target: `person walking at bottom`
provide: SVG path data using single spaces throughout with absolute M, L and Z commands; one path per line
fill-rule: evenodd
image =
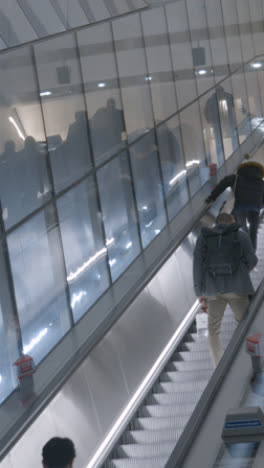
M 193 274 L 195 292 L 201 303 L 206 299 L 208 306 L 208 343 L 214 366 L 216 367 L 223 354 L 223 350 L 220 338 L 221 323 L 227 303 L 229 304 L 234 314 L 236 321 L 240 322 L 246 312 L 249 302 L 249 296 L 255 292 L 250 277 L 250 272 L 258 262 L 253 246 L 247 233 L 240 229 L 233 216 L 227 213 L 222 213 L 217 216 L 215 228 L 202 228 L 201 233 L 198 237 L 194 251 Z

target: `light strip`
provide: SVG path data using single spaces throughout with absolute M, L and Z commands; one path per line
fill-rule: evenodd
M 120 429 L 125 428 L 129 419 L 137 405 L 137 403 L 144 391 L 144 394 L 148 386 L 152 381 L 155 375 L 159 373 L 169 354 L 174 352 L 175 342 L 180 335 L 185 326 L 195 313 L 199 303 L 197 299 L 172 337 L 169 341 L 152 367 L 136 391 L 126 407 L 112 427 L 103 441 L 88 464 L 86 468 L 97 468 L 102 462 L 102 457 L 105 457 L 112 443 L 113 439 L 120 437 Z
M 185 166 L 187 167 L 191 167 L 191 166 L 200 164 L 200 161 L 198 160 L 192 160 L 188 162 L 187 162 Z
M 93 256 L 91 257 L 78 268 L 77 269 L 75 272 L 71 272 L 67 277 L 67 280 L 68 282 L 72 281 L 80 275 L 86 269 L 99 258 L 104 255 L 105 255 L 107 251 L 106 247 L 104 247 Z
M 19 128 L 17 124 L 13 118 L 14 117 L 9 116 L 8 118 L 11 123 L 13 124 L 17 131 L 19 136 L 21 136 L 19 137 L 25 141 L 25 137 Z
M 174 178 L 170 180 L 169 185 L 171 185 L 176 184 L 174 183 L 184 175 L 186 175 L 187 171 L 186 170 L 182 170 L 181 172 L 177 174 Z
M 39 343 L 43 337 L 47 334 L 48 330 L 49 329 L 45 328 L 44 329 L 40 331 L 40 332 L 36 337 L 31 340 L 29 344 L 23 347 L 23 353 L 26 354 L 32 350 L 35 346 L 35 345 Z

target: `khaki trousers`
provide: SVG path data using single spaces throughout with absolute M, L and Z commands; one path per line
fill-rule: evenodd
M 214 367 L 216 367 L 221 358 L 223 354 L 223 350 L 219 334 L 220 336 L 221 323 L 224 313 L 227 304 L 229 304 L 234 314 L 236 321 L 239 322 L 243 317 L 247 309 L 249 302 L 248 296 L 244 296 L 231 293 L 227 293 L 225 294 L 218 294 L 215 296 L 208 297 L 208 338 L 209 348 L 212 358 Z

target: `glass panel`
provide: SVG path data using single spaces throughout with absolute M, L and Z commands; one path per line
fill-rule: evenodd
M 14 313 L 10 293 L 10 287 L 8 283 L 8 278 L 5 257 L 6 248 L 1 242 L 0 255 L 0 273 L 1 277 L 0 288 L 0 364 L 0 404 L 4 401 L 17 385 L 17 380 L 15 368 L 13 365 L 17 359 L 19 354 L 18 351 L 18 341 L 17 328 L 18 324 Z
M 179 123 L 178 117 L 173 117 L 164 124 L 158 127 L 157 131 L 159 150 L 164 188 L 169 218 L 171 220 L 187 202 L 189 198 L 188 193 L 186 177 L 187 172 L 185 166 Z
M 222 140 L 221 127 L 218 106 L 217 91 L 213 91 L 200 98 L 200 104 L 202 120 L 203 134 L 205 145 L 208 163 L 212 163 L 216 164 L 220 167 L 224 161 L 224 156 Z
M 1 121 L 0 132 L 0 194 L 4 220 L 6 228 L 8 228 L 39 207 L 50 197 L 50 186 L 47 173 L 45 143 L 45 138 L 41 110 L 30 48 L 26 47 L 2 55 L 0 61 L 0 80 L 2 84 L 0 94 L 1 103 L 0 108 Z
M 166 6 L 165 8 L 167 17 L 168 25 L 171 47 L 173 64 L 173 68 L 175 75 L 178 104 L 179 108 L 183 107 L 197 97 L 197 91 L 195 77 L 193 68 L 192 50 L 185 2 L 180 1 Z
M 144 248 L 156 237 L 166 224 L 166 219 L 163 198 L 163 194 L 159 169 L 156 145 L 153 132 L 152 132 L 130 147 L 130 151 L 132 166 L 134 183 L 136 195 L 142 242 Z
M 61 190 L 75 181 L 88 171 L 91 165 L 87 128 L 87 118 L 82 87 L 82 82 L 74 37 L 71 33 L 37 44 L 35 48 L 37 65 L 45 123 L 54 181 L 56 192 Z
M 241 41 L 242 49 L 242 54 L 244 62 L 249 60 L 254 57 L 254 48 L 252 35 L 251 24 L 250 10 L 249 5 L 249 0 L 239 0 L 237 3 L 238 16 Z
M 212 54 L 212 61 L 214 65 L 215 76 L 215 80 L 218 81 L 225 77 L 229 72 L 227 52 L 222 12 L 221 3 L 219 0 L 205 0 L 206 9 L 208 21 L 209 29 L 209 34 L 211 46 Z
M 200 114 L 198 102 L 196 102 L 189 106 L 181 112 L 180 117 L 184 148 L 187 173 L 191 196 L 193 196 L 206 181 L 209 177 L 209 173 L 205 156 L 205 152 L 203 144 L 202 130 L 200 120 Z
M 85 85 L 85 90 L 90 123 L 91 134 L 96 165 L 99 164 L 124 147 L 126 136 L 123 112 L 121 108 L 121 101 L 117 75 L 115 58 L 113 49 L 112 36 L 109 23 L 89 28 L 78 33 L 78 42 L 80 47 L 81 63 Z
M 63 23 L 59 19 L 58 15 L 56 15 L 52 6 L 49 2 L 45 2 L 33 0 L 26 0 L 26 2 L 18 2 L 20 7 L 24 13 L 25 17 L 31 18 L 31 22 L 35 28 L 37 32 L 39 37 L 41 37 L 61 32 L 65 30 Z
M 20 6 L 16 0 L 10 0 L 6 1 L 1 1 L 1 35 L 8 47 L 12 47 L 21 43 L 32 41 L 38 38 L 36 33 L 28 20 L 24 14 Z
M 236 5 L 236 0 L 222 0 L 222 5 L 224 21 L 226 35 L 228 56 L 231 70 L 232 71 L 238 68 L 242 63 L 242 55 L 241 50 L 240 35 L 238 21 Z
M 106 243 L 108 250 L 110 268 L 113 281 L 115 281 L 120 275 L 132 262 L 140 252 L 139 234 L 138 232 L 136 215 L 131 184 L 131 180 L 128 161 L 128 154 L 124 152 L 98 171 L 98 179 L 100 195 L 102 206 L 104 223 L 106 235 Z
M 30 354 L 37 364 L 50 351 L 69 329 L 70 323 L 64 284 L 64 271 L 58 229 L 52 206 L 50 205 L 8 236 L 8 243 L 17 304 L 25 354 Z
M 244 75 L 243 70 L 240 70 L 231 76 L 231 77 L 234 96 L 234 100 L 236 119 L 239 137 L 239 142 L 242 143 L 251 132 L 251 128 L 250 115 L 248 109 L 247 95 L 246 90 L 245 79 Z
M 257 73 L 259 85 L 260 94 L 262 111 L 262 112 L 264 116 L 264 88 L 263 84 L 264 76 L 264 57 L 262 56 L 261 56 L 257 58 L 257 63 L 261 65 L 262 66 L 257 69 L 258 70 Z M 254 62 L 255 64 L 255 61 Z
M 214 71 L 212 61 L 210 44 L 207 23 L 205 13 L 205 9 L 204 0 L 187 0 L 187 5 L 189 20 L 192 45 L 192 49 L 193 63 L 197 81 L 198 93 L 201 94 L 205 92 L 210 88 L 214 86 Z
M 107 266 L 106 262 L 107 250 L 104 244 L 102 229 L 100 222 L 99 210 L 96 195 L 96 190 L 94 181 L 91 177 L 59 198 L 57 202 L 67 273 L 67 278 L 69 286 L 71 298 L 71 304 L 75 321 L 77 321 L 103 293 L 109 285 L 109 280 Z
M 113 28 L 117 58 L 125 115 L 126 126 L 128 135 L 128 141 L 130 142 L 153 127 L 153 119 L 152 108 L 149 85 L 148 83 L 149 79 L 147 72 L 140 21 L 138 13 L 113 21 Z
M 238 145 L 238 138 L 236 125 L 235 110 L 235 103 L 234 98 L 232 92 L 232 88 L 230 79 L 228 79 L 223 82 L 217 87 L 216 96 L 218 104 L 218 109 L 216 108 L 216 104 L 215 99 L 212 98 L 213 103 L 212 108 L 213 113 L 218 111 L 220 117 L 222 138 L 226 160 L 237 149 Z M 213 122 L 217 119 L 212 118 Z
M 263 38 L 264 34 L 263 15 L 263 9 L 262 0 L 250 0 L 250 10 L 252 29 L 254 45 L 255 54 L 262 54 L 263 52 Z
M 259 125 L 263 118 L 263 114 L 262 112 L 259 85 L 258 79 L 257 72 L 255 67 L 262 67 L 262 62 L 257 59 L 245 66 L 244 70 L 245 74 L 246 85 L 248 98 L 250 116 L 252 129 L 256 128 Z
M 142 20 L 145 42 L 148 66 L 149 75 L 155 119 L 156 123 L 165 119 L 176 112 L 177 108 L 175 86 L 172 71 L 172 66 L 168 41 L 168 36 L 166 22 L 163 8 L 160 8 L 147 11 L 142 14 Z

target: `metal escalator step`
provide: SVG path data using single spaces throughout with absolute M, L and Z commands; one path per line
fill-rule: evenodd
M 173 428 L 178 429 L 184 428 L 186 424 L 189 419 L 189 415 L 184 416 L 180 416 L 160 417 L 157 418 L 153 417 L 143 417 L 136 418 L 133 422 L 133 429 L 156 430 Z
M 175 446 L 176 438 L 175 441 L 167 442 L 163 441 L 162 444 L 129 444 L 121 445 L 116 449 L 115 454 L 116 458 L 120 457 L 121 458 L 147 458 L 159 456 L 169 457 Z
M 151 444 L 157 444 L 159 443 L 177 441 L 182 433 L 182 429 L 174 430 L 176 429 L 163 429 L 161 430 L 150 431 L 144 430 L 135 430 L 127 431 L 122 437 L 122 443 L 124 444 L 128 443 Z
M 201 358 L 203 359 L 208 357 L 209 353 L 208 344 L 207 347 L 200 350 L 192 351 L 188 350 L 177 352 L 173 355 L 173 361 L 181 360 L 185 361 L 189 360 L 189 361 L 193 360 L 197 360 L 197 356 L 199 360 Z
M 191 414 L 195 406 L 195 403 L 190 403 L 188 404 L 182 405 L 176 406 L 178 405 L 146 405 L 141 408 L 138 413 L 140 417 L 168 417 L 172 415 L 179 416 L 186 416 Z
M 185 371 L 190 370 L 190 371 L 200 369 L 200 370 L 204 369 L 208 369 L 209 370 L 213 368 L 212 362 L 210 358 L 210 356 L 208 356 L 208 358 L 203 360 L 191 361 L 174 361 L 177 370 L 181 371 Z
M 191 403 L 194 403 L 198 401 L 200 397 L 200 393 L 195 394 L 194 392 L 183 392 L 179 393 L 175 392 L 176 393 L 155 393 L 151 395 L 147 398 L 147 402 L 150 404 L 172 405 L 179 405 Z
M 199 379 L 205 380 L 210 378 L 214 370 L 212 369 L 197 369 L 195 370 L 179 371 L 171 370 L 173 371 L 168 370 L 165 374 L 164 372 L 160 377 L 160 381 L 169 382 L 173 381 L 174 382 L 179 382 L 196 381 Z M 176 368 L 176 363 L 171 363 L 175 370 Z
M 114 459 L 109 462 L 106 463 L 103 468 L 164 468 L 165 465 L 168 460 L 168 457 L 154 457 L 156 458 L 152 458 L 146 459 L 147 458 L 137 459 Z
M 207 380 L 200 380 L 202 381 L 192 380 L 194 381 L 178 382 L 160 382 L 156 384 L 155 385 L 154 390 L 157 394 L 159 392 L 172 393 L 191 392 L 202 392 L 208 382 Z

